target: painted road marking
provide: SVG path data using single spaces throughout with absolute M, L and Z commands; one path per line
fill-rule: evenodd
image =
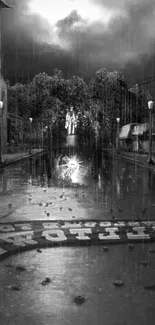
M 48 221 L 42 220 L 36 220 L 29 223 L 24 223 L 20 222 L 12 223 L 6 223 L 0 224 L 0 233 L 3 232 L 10 232 L 17 231 L 15 232 L 24 231 L 30 231 L 36 228 L 43 229 L 59 229 L 60 227 L 64 229 L 71 228 L 85 228 L 83 227 L 90 228 L 94 228 L 98 227 L 102 228 L 111 227 L 122 227 L 126 228 L 131 227 L 155 227 L 155 221 L 143 221 L 139 222 L 135 221 L 102 221 L 98 220 L 92 221 L 88 220 L 72 221 L 59 220 L 59 221 L 46 220 Z
M 9 225 L 0 225 L 0 232 L 3 231 L 5 232 L 14 231 L 15 229 L 13 226 L 8 224 Z
M 32 229 L 31 224 L 22 224 L 18 223 L 20 224 L 15 224 L 16 227 L 20 227 L 22 231 L 23 230 L 31 230 Z
M 63 245 L 74 245 L 88 242 L 92 244 L 123 242 L 136 241 L 155 241 L 155 221 L 113 221 L 91 220 L 80 220 L 68 221 L 64 220 L 54 221 L 37 220 L 37 221 L 26 222 L 6 223 L 0 224 L 0 259 L 8 254 L 21 249 L 33 248 L 38 246 Z
M 0 235 L 0 240 L 4 241 L 5 242 L 10 243 L 16 246 L 25 246 L 27 244 L 34 245 L 38 243 L 32 239 L 32 237 L 34 234 L 34 232 L 32 231 L 26 231 L 21 233 L 20 232 L 10 233 L 5 233 Z
M 146 231 L 145 227 L 133 227 L 133 232 L 127 232 L 127 235 L 128 239 L 133 239 L 135 240 L 144 238 L 142 239 L 148 239 L 150 238 L 149 234 L 146 234 L 145 231 Z
M 107 228 L 105 228 L 105 233 L 99 233 L 99 239 L 102 240 L 110 240 L 108 239 L 115 240 L 119 240 L 120 242 L 120 236 L 115 233 L 118 231 L 118 227 L 109 228 L 111 227 Z
M 91 228 L 86 228 L 88 229 L 84 228 L 80 229 L 82 228 L 78 229 L 70 229 L 70 233 L 73 234 L 79 235 L 75 237 L 77 238 L 75 239 L 82 240 L 90 240 L 90 237 L 85 235 L 87 234 L 91 235 L 92 233 L 92 232 Z
M 58 228 L 58 223 L 52 222 L 54 223 L 43 223 L 43 227 L 46 229 L 50 229 L 55 228 L 53 229 Z
M 57 242 L 66 241 L 67 239 L 67 238 L 62 230 L 47 230 L 43 232 L 42 236 L 46 238 L 48 240 L 53 242 Z

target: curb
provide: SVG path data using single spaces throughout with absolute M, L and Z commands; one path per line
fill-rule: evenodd
M 105 153 L 109 155 L 117 157 L 117 158 L 121 158 L 126 159 L 134 163 L 136 163 L 143 166 L 144 167 L 151 168 L 152 170 L 155 166 L 155 163 L 154 165 L 150 165 L 146 163 L 141 161 L 127 156 L 122 154 L 118 154 L 114 152 L 114 153 L 106 151 L 107 150 L 103 150 L 103 153 Z
M 38 155 L 38 156 L 43 154 L 47 151 L 43 151 L 39 152 L 33 153 L 30 155 L 29 154 L 21 157 L 14 160 L 8 161 L 5 162 L 0 165 L 0 169 L 2 169 L 9 165 L 14 164 L 23 160 L 25 160 L 35 156 Z
M 130 220 L 122 221 L 117 221 L 93 220 L 87 219 L 89 220 L 63 221 L 58 221 L 38 220 L 26 222 L 20 222 L 0 223 L 0 261 L 10 255 L 32 249 L 51 247 L 73 246 L 74 247 L 81 246 L 100 245 L 129 243 L 146 242 L 155 242 L 155 221 L 134 221 Z M 105 250 L 107 246 L 102 249 Z

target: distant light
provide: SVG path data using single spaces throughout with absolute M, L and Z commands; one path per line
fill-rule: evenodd
M 120 123 L 120 118 L 116 118 L 117 123 Z
M 31 118 L 29 118 L 29 122 L 32 123 L 33 119 Z
M 153 101 L 149 101 L 148 104 L 149 111 L 150 110 L 152 110 L 154 105 L 154 102 Z
M 3 107 L 3 103 L 4 102 L 0 101 L 0 109 L 4 108 Z

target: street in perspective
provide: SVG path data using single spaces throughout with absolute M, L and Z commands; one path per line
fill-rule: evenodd
M 56 4 L 51 5 L 52 1 L 44 0 L 44 7 L 41 1 L 29 0 L 19 4 L 15 0 L 0 1 L 0 103 L 0 324 L 5 325 L 104 325 L 153 325 L 155 316 L 154 300 L 155 296 L 155 102 L 153 73 L 149 73 L 149 77 L 137 80 L 132 67 L 133 75 L 119 63 L 121 52 L 121 60 L 125 63 L 131 56 L 131 49 L 121 48 L 125 41 L 125 36 L 118 38 L 115 28 L 121 36 L 124 29 L 114 21 L 128 18 L 128 25 L 133 26 L 132 18 L 139 23 L 147 18 L 142 18 L 139 6 L 135 11 L 133 4 L 129 2 L 133 11 L 129 14 L 129 10 L 124 2 L 118 13 L 114 5 L 98 4 L 89 0 L 78 1 L 58 0 Z M 106 43 L 101 50 L 100 27 Z M 117 39 L 120 48 L 117 54 L 118 47 L 110 35 Z M 113 49 L 109 50 L 109 42 L 113 44 Z M 77 60 L 74 50 L 80 54 Z M 34 45 L 29 49 L 28 41 Z M 90 59 L 95 57 L 96 65 Z M 93 47 L 98 54 L 94 54 Z

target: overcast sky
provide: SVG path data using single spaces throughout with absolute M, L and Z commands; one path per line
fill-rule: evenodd
M 2 22 L 4 69 L 4 74 L 6 78 L 11 80 L 12 83 L 19 82 L 26 82 L 32 79 L 36 73 L 44 71 L 51 75 L 54 68 L 62 69 L 66 78 L 75 74 L 80 75 L 87 79 L 98 69 L 103 68 L 121 70 L 124 74 L 130 85 L 138 80 L 154 75 L 155 49 L 155 0 L 5 0 L 14 8 L 10 9 L 4 9 L 2 13 Z

